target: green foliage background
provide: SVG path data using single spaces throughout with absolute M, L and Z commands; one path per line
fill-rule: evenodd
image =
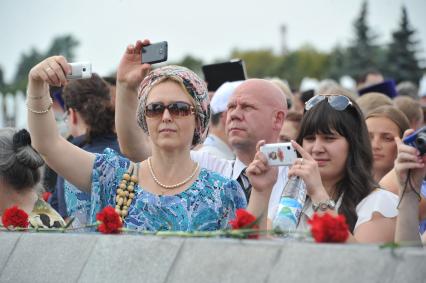
M 400 22 L 393 33 L 391 43 L 381 46 L 376 43 L 377 37 L 367 24 L 368 6 L 365 1 L 361 7 L 360 13 L 353 23 L 353 35 L 349 46 L 337 46 L 327 53 L 319 51 L 313 46 L 306 45 L 285 54 L 276 54 L 270 49 L 248 50 L 235 49 L 231 51 L 229 57 L 225 59 L 240 58 L 245 61 L 248 77 L 277 77 L 287 80 L 292 88 L 298 88 L 301 81 L 304 77 L 313 77 L 319 79 L 330 78 L 337 79 L 344 75 L 349 75 L 356 79 L 360 75 L 367 70 L 376 69 L 380 71 L 387 77 L 394 78 L 397 82 L 408 80 L 417 84 L 423 72 L 420 66 L 423 59 L 418 58 L 418 42 L 415 37 L 416 31 L 410 24 L 406 8 L 402 5 Z M 54 39 L 47 51 L 41 52 L 33 48 L 22 55 L 16 73 L 12 82 L 8 84 L 4 81 L 3 71 L 0 67 L 0 92 L 4 94 L 8 92 L 14 93 L 18 90 L 25 90 L 28 73 L 32 67 L 46 57 L 53 55 L 64 55 L 69 61 L 73 60 L 79 41 L 71 35 L 63 35 Z M 172 63 L 185 66 L 200 74 L 203 61 L 189 54 L 180 61 Z

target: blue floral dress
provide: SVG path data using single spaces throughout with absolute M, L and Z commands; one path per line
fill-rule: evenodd
M 229 227 L 229 221 L 235 217 L 235 211 L 239 208 L 246 208 L 247 205 L 244 194 L 237 182 L 226 178 L 221 175 L 202 168 L 197 179 L 187 190 L 172 196 L 164 196 L 153 194 L 145 190 L 138 185 L 135 186 L 135 197 L 129 209 L 128 215 L 125 219 L 125 226 L 129 228 L 154 231 L 165 230 L 190 231 L 211 231 Z M 96 214 L 103 208 L 109 205 L 115 207 L 115 201 L 116 189 L 128 167 L 130 162 L 110 149 L 106 149 L 103 154 L 96 154 L 92 177 L 92 184 L 91 205 L 89 215 L 89 223 L 96 223 Z

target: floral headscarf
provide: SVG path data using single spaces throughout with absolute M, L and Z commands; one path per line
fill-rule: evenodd
M 139 103 L 137 113 L 137 120 L 140 127 L 148 134 L 148 129 L 146 121 L 145 110 L 148 95 L 154 86 L 168 79 L 181 83 L 189 94 L 195 101 L 195 113 L 197 121 L 198 122 L 194 134 L 192 145 L 194 146 L 202 142 L 208 127 L 210 116 L 210 111 L 208 94 L 206 84 L 193 72 L 185 67 L 170 65 L 151 71 L 144 79 L 140 85 L 138 91 Z

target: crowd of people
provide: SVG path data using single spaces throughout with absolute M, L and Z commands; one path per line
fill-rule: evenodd
M 127 47 L 118 66 L 116 78 L 105 80 L 95 74 L 89 79 L 68 81 L 66 77 L 71 70 L 66 58 L 57 55 L 47 58 L 33 67 L 29 73 L 27 90 L 28 130 L 0 129 L 0 215 L 9 207 L 17 205 L 29 214 L 31 225 L 35 227 L 60 227 L 72 219 L 75 227 L 96 223 L 96 213 L 108 206 L 114 207 L 127 228 L 143 230 L 211 231 L 228 228 L 238 209 L 244 208 L 258 218 L 260 230 L 271 229 L 284 187 L 291 176 L 299 176 L 306 186 L 307 194 L 297 229 L 306 230 L 313 215 L 326 213 L 344 215 L 351 233 L 348 242 L 373 243 L 396 242 L 426 243 L 426 173 L 424 152 L 401 141 L 424 125 L 423 109 L 415 85 L 403 83 L 396 86 L 377 71 L 368 71 L 360 77 L 357 91 L 350 91 L 331 80 L 324 81 L 315 89 L 303 92 L 293 91 L 280 79 L 251 78 L 241 81 L 226 82 L 213 93 L 208 92 L 206 83 L 194 72 L 184 67 L 171 65 L 155 68 L 148 64 L 141 64 L 141 48 L 150 42 L 145 39 Z M 261 145 L 289 141 L 300 156 L 290 166 L 270 166 L 266 157 L 260 150 Z M 55 185 L 43 185 L 43 171 L 57 173 Z M 45 190 L 53 192 L 47 201 L 41 200 L 40 193 Z M 52 95 L 52 89 L 60 89 L 59 108 L 57 95 Z M 67 132 L 62 131 L 64 120 Z M 58 116 L 63 116 L 59 127 Z

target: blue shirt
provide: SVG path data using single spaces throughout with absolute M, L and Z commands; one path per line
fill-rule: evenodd
M 420 223 L 419 231 L 422 235 L 426 230 L 426 220 L 424 220 L 420 221 Z M 423 180 L 421 188 L 421 195 L 424 197 L 426 197 L 426 181 L 424 180 Z
M 75 217 L 77 226 L 86 224 L 87 215 L 90 208 L 90 194 L 84 192 L 65 180 L 62 176 L 58 176 L 56 187 L 51 199 L 49 201 L 53 208 L 57 210 L 63 218 L 70 216 Z M 119 152 L 119 147 L 116 134 L 111 134 L 109 135 L 105 135 L 93 138 L 91 143 L 86 143 L 86 136 L 84 135 L 72 138 L 70 142 L 79 147 L 89 152 L 96 153 L 102 153 L 107 148 L 111 148 Z
M 202 168 L 197 179 L 189 188 L 178 194 L 170 196 L 165 196 L 153 194 L 136 185 L 134 198 L 124 222 L 126 227 L 130 228 L 154 231 L 165 230 L 190 231 L 211 231 L 229 227 L 229 221 L 235 218 L 235 211 L 239 208 L 245 208 L 247 205 L 244 194 L 238 183 L 219 174 Z M 96 223 L 96 213 L 106 206 L 115 206 L 116 190 L 130 163 L 128 159 L 122 157 L 112 150 L 106 149 L 103 154 L 96 155 L 92 176 L 92 190 L 89 223 Z

